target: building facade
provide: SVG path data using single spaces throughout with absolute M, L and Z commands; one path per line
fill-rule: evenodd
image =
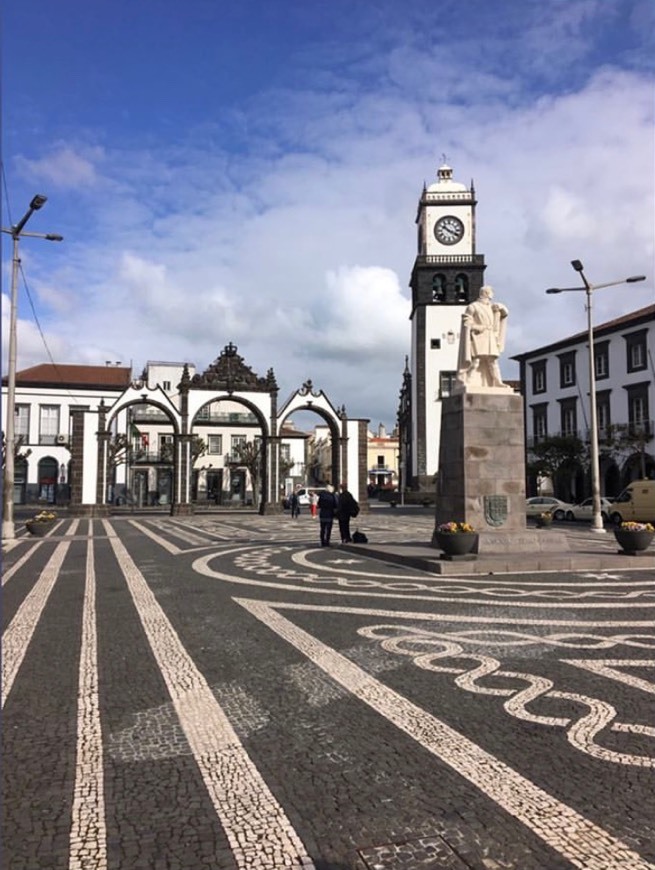
M 381 422 L 375 432 L 368 431 L 367 453 L 368 457 L 368 478 L 369 492 L 374 493 L 380 490 L 395 490 L 399 488 L 400 483 L 398 470 L 399 466 L 399 441 L 397 429 L 389 435 Z
M 595 376 L 601 495 L 616 496 L 626 484 L 637 478 L 655 477 L 655 443 L 653 423 L 655 404 L 655 305 L 651 305 L 594 327 L 594 372 Z M 538 449 L 555 440 L 555 445 L 578 440 L 582 447 L 583 468 L 559 481 L 539 481 L 534 477 L 528 480 L 529 495 L 536 495 L 540 484 L 560 489 L 556 494 L 567 500 L 579 500 L 588 494 L 588 476 L 584 468 L 586 451 L 590 442 L 589 383 L 589 352 L 588 335 L 586 331 L 513 357 L 520 363 L 521 392 L 524 398 L 526 441 L 528 468 Z
M 400 445 L 400 464 L 403 469 L 404 489 L 434 492 L 434 476 L 438 470 L 442 398 L 449 395 L 455 382 L 462 315 L 467 305 L 479 295 L 485 269 L 484 256 L 476 251 L 475 194 L 473 181 L 469 187 L 453 180 L 452 169 L 445 164 L 439 167 L 435 183 L 423 189 L 417 208 L 417 253 L 410 280 L 412 296 L 410 317 L 411 323 L 411 352 L 407 360 L 401 388 L 398 417 Z
M 350 420 L 308 381 L 278 409 L 278 388 L 271 368 L 265 377 L 257 377 L 230 343 L 202 375 L 190 363 L 148 362 L 141 375 L 134 379 L 130 367 L 43 365 L 17 373 L 15 406 L 17 457 L 15 469 L 14 503 L 26 503 L 146 506 L 169 505 L 177 511 L 190 504 L 257 505 L 275 506 L 292 487 L 307 480 L 307 435 L 294 427 L 292 414 L 311 409 L 323 419 L 329 436 L 330 474 L 348 476 L 357 491 L 367 483 L 363 474 L 366 456 L 363 434 L 366 421 Z M 6 414 L 7 388 L 3 382 L 2 413 Z
M 14 504 L 33 503 L 55 504 L 68 500 L 70 475 L 70 415 L 74 409 L 98 407 L 102 403 L 110 406 L 131 383 L 132 369 L 118 365 L 94 366 L 55 364 L 42 364 L 17 372 L 16 377 L 15 406 L 15 436 L 18 451 L 15 462 L 14 487 Z M 6 418 L 7 385 L 3 377 L 2 402 L 2 420 Z M 120 422 L 124 425 L 124 416 Z

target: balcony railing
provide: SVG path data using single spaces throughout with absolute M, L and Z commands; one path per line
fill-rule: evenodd
M 598 431 L 598 438 L 599 444 L 606 444 L 616 439 L 629 438 L 637 442 L 641 440 L 650 441 L 655 435 L 655 427 L 653 421 L 642 421 L 622 424 L 613 424 L 607 427 L 599 426 Z M 559 431 L 542 435 L 532 435 L 527 438 L 527 447 L 532 447 L 551 438 L 576 437 L 584 443 L 591 443 L 591 429 L 572 432 Z
M 173 464 L 173 450 L 169 446 L 158 450 L 136 449 L 129 450 L 129 461 L 133 464 Z

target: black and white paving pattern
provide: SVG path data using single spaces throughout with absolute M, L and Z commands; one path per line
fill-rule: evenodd
M 3 707 L 3 868 L 10 870 L 222 870 L 302 868 L 321 870 L 418 870 L 422 868 L 548 870 L 655 870 L 655 576 L 643 568 L 597 572 L 439 576 L 371 560 L 360 550 L 318 547 L 318 530 L 309 517 L 225 515 L 179 517 L 149 516 L 62 520 L 47 538 L 21 537 L 3 557 L 2 703 Z M 429 516 L 369 517 L 367 533 L 382 537 L 424 526 L 429 540 Z

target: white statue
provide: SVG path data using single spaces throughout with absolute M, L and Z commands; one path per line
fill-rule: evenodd
M 504 349 L 508 311 L 507 307 L 499 303 L 491 303 L 494 295 L 492 286 L 485 285 L 480 290 L 478 300 L 468 305 L 462 317 L 458 362 L 457 383 L 464 388 L 493 388 L 510 389 L 502 380 L 498 364 L 498 358 Z

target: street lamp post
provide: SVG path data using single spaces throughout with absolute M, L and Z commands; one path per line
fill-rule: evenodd
M 597 533 L 605 533 L 602 517 L 601 504 L 597 409 L 592 304 L 593 292 L 602 288 L 637 282 L 645 280 L 645 276 L 632 276 L 621 280 L 594 285 L 589 282 L 583 271 L 584 267 L 580 260 L 572 260 L 571 265 L 579 274 L 584 286 L 569 288 L 551 288 L 546 290 L 546 294 L 556 294 L 564 292 L 585 292 L 587 297 L 586 303 L 589 353 L 589 380 L 590 414 L 591 468 L 593 511 L 591 530 Z
M 6 410 L 5 457 L 3 484 L 2 541 L 11 540 L 15 538 L 14 517 L 15 422 L 15 403 L 17 340 L 17 292 L 20 261 L 19 254 L 19 240 L 21 236 L 45 239 L 51 241 L 63 241 L 63 236 L 56 234 L 43 234 L 24 232 L 24 227 L 34 212 L 42 208 L 47 199 L 44 195 L 34 195 L 28 210 L 18 223 L 7 228 L 2 227 L 2 232 L 12 236 L 13 246 L 8 357 L 7 399 Z

